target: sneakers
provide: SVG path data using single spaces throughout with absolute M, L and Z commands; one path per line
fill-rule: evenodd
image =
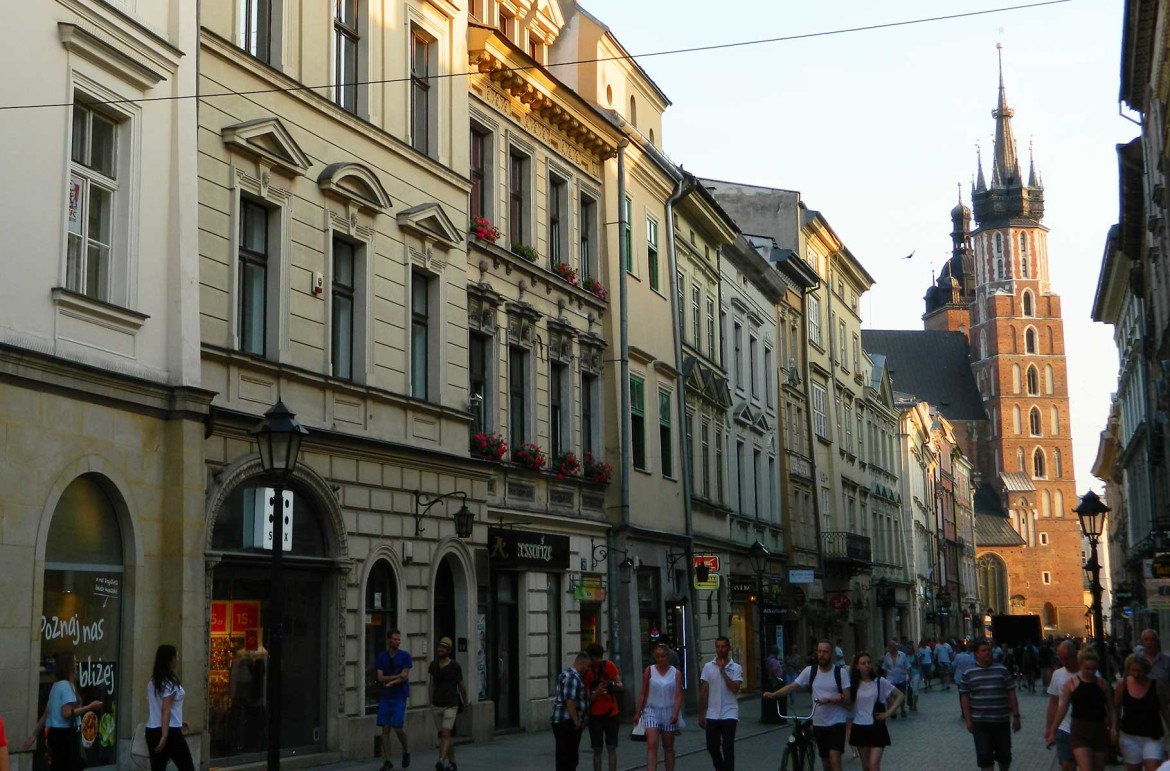
M 386 759 L 381 767 L 381 771 L 389 771 L 394 768 L 392 761 L 388 759 Z
M 404 752 L 402 756 L 402 764 L 403 768 L 409 768 L 411 761 L 411 756 L 409 752 Z

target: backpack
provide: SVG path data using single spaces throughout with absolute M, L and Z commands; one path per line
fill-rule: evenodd
M 843 693 L 841 671 L 843 667 L 833 664 L 833 671 L 838 694 Z M 807 688 L 811 695 L 813 692 L 813 684 L 819 670 L 819 666 L 814 665 L 810 667 L 810 675 Z

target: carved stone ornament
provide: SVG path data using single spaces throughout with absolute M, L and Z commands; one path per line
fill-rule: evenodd
M 508 342 L 525 348 L 531 348 L 535 337 L 536 324 L 543 316 L 530 305 L 522 301 L 511 301 L 508 307 Z
M 468 322 L 471 329 L 487 335 L 494 335 L 497 329 L 498 298 L 485 294 L 476 294 L 469 286 L 468 307 Z
M 603 338 L 591 332 L 585 332 L 578 335 L 579 355 L 579 361 L 582 371 L 597 375 L 601 375 L 604 361 L 602 356 L 607 346 Z

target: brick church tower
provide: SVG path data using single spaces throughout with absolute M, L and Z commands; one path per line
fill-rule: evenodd
M 1000 70 L 994 154 L 990 184 L 986 183 L 981 157 L 972 191 L 973 212 L 960 202 L 952 211 L 952 256 L 926 297 L 925 329 L 963 332 L 971 347 L 972 370 L 989 418 L 985 426 L 971 426 L 967 433 L 972 457 L 979 471 L 984 500 L 998 501 L 998 512 L 982 511 L 982 516 L 1007 516 L 1011 527 L 1025 542 L 1021 545 L 976 547 L 981 599 L 997 613 L 1033 613 L 1040 616 L 1047 632 L 1082 634 L 1085 628 L 1080 533 L 1077 516 L 1071 511 L 1076 499 L 1061 301 L 1050 287 L 1048 229 L 1043 225 L 1044 189 L 1032 162 L 1025 182 L 1011 125 L 1014 112 L 1006 103 L 1000 46 Z

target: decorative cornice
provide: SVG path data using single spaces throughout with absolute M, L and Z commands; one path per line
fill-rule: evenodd
M 166 78 L 165 74 L 144 65 L 140 61 L 91 31 L 75 24 L 58 23 L 59 37 L 62 44 L 71 54 L 75 54 L 122 78 L 127 82 L 143 90 L 153 88 Z

